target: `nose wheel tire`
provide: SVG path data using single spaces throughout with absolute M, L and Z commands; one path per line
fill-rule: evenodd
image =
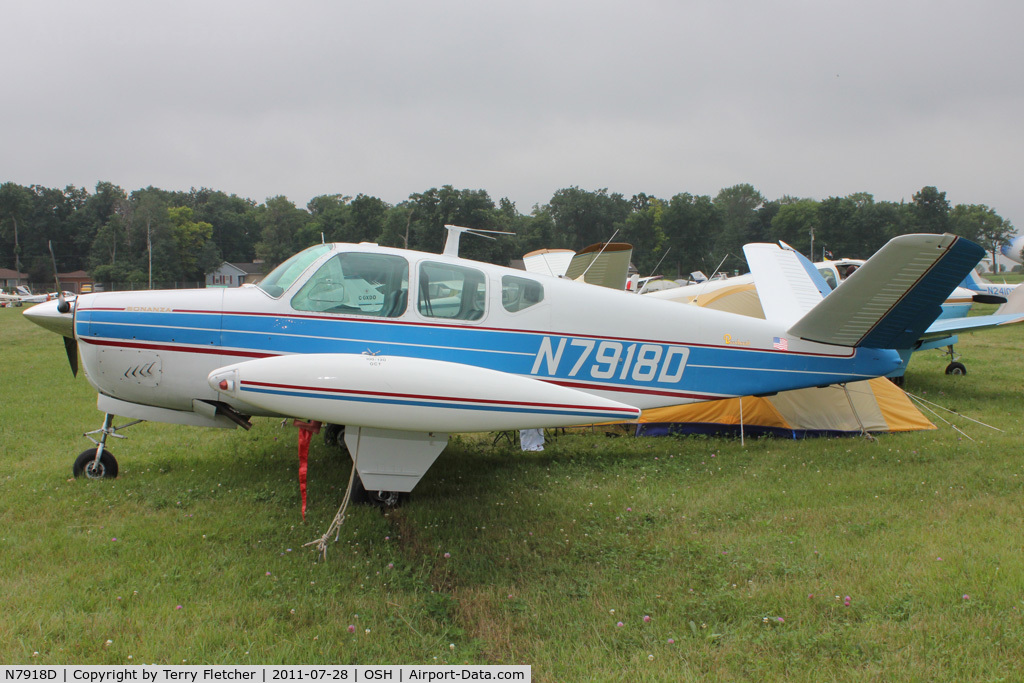
M 116 478 L 118 474 L 118 466 L 116 460 L 109 450 L 104 450 L 97 463 L 96 458 L 97 447 L 82 452 L 76 459 L 73 466 L 73 474 L 75 478 L 83 476 L 91 479 Z

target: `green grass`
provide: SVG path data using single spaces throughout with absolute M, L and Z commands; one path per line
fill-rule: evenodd
M 73 480 L 72 457 L 89 446 L 80 433 L 99 427 L 102 418 L 87 380 L 70 376 L 60 339 L 28 323 L 17 309 L 0 310 L 0 663 L 460 663 L 531 664 L 537 681 L 594 680 L 1018 680 L 1024 655 L 1024 462 L 1020 461 L 1024 398 L 1021 327 L 965 337 L 959 347 L 969 375 L 948 378 L 942 353 L 919 354 L 911 361 L 906 390 L 1005 430 L 999 433 L 945 413 L 970 439 L 941 423 L 938 431 L 860 438 L 803 441 L 690 438 L 638 439 L 591 434 L 559 435 L 540 453 L 521 453 L 482 434 L 456 437 L 404 507 L 385 515 L 372 508 L 354 508 L 323 562 L 302 545 L 323 533 L 341 500 L 350 469 L 347 459 L 316 440 L 310 455 L 308 517 L 300 519 L 294 429 L 263 419 L 248 433 L 145 423 L 112 444 L 122 473 L 116 481 Z

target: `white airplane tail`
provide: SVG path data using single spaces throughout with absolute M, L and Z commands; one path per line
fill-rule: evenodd
M 828 293 L 827 286 L 809 260 L 792 250 L 762 244 L 744 248 L 767 319 L 789 325 L 788 333 L 810 341 L 841 346 L 897 349 L 910 348 L 941 312 L 941 304 L 984 254 L 984 249 L 967 240 L 953 235 L 902 235 L 891 240 L 834 291 Z

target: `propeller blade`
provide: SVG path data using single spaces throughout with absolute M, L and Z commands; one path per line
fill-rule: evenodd
M 77 340 L 69 337 L 63 337 L 65 348 L 71 369 L 74 377 L 77 377 L 78 369 L 78 349 Z

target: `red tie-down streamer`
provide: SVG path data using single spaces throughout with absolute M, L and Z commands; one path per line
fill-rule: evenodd
M 301 500 L 301 512 L 303 520 L 305 519 L 307 496 L 307 474 L 308 452 L 312 435 L 319 433 L 321 426 L 321 422 L 317 421 L 306 422 L 299 420 L 294 420 L 293 425 L 298 428 L 298 447 L 299 467 L 298 471 Z

